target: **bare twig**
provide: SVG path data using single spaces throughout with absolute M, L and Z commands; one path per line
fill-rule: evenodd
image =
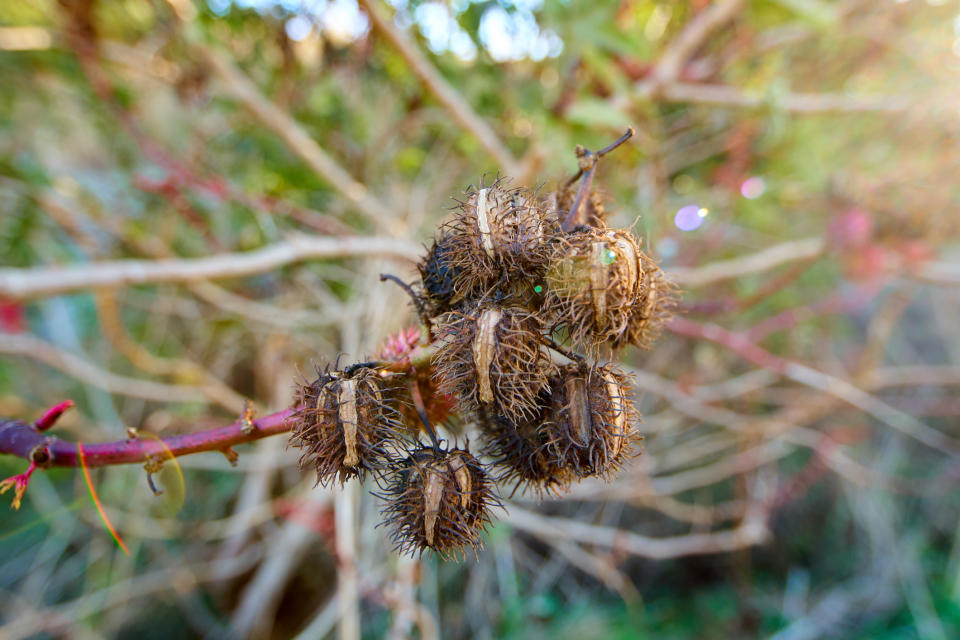
M 207 402 L 207 397 L 199 387 L 167 384 L 118 375 L 91 364 L 88 360 L 58 348 L 34 336 L 27 334 L 12 334 L 0 333 L 0 353 L 30 358 L 44 363 L 80 381 L 116 394 L 160 402 Z
M 711 35 L 734 17 L 743 5 L 743 0 L 722 0 L 711 5 L 696 15 L 683 29 L 659 57 L 658 61 L 651 75 L 653 84 L 660 86 L 673 82 L 679 78 L 684 66 Z
M 847 380 L 819 371 L 808 366 L 781 358 L 761 348 L 744 335 L 724 329 L 714 324 L 701 325 L 683 318 L 673 318 L 667 326 L 668 330 L 678 334 L 711 341 L 730 349 L 747 360 L 776 372 L 790 379 L 833 396 L 865 412 L 881 422 L 934 449 L 955 456 L 960 456 L 960 443 L 912 416 L 900 411 L 866 392 Z
M 709 106 L 754 109 L 774 109 L 797 114 L 842 113 L 881 113 L 900 114 L 916 106 L 916 101 L 900 95 L 807 93 L 794 92 L 772 95 L 749 91 L 724 85 L 674 82 L 666 84 L 644 81 L 634 87 L 633 98 L 639 100 L 658 100 L 672 102 L 691 103 Z
M 725 552 L 745 548 L 763 543 L 769 535 L 762 513 L 749 513 L 738 527 L 732 530 L 658 538 L 651 538 L 618 528 L 588 524 L 567 518 L 542 516 L 512 504 L 504 519 L 516 528 L 550 538 L 596 545 L 627 552 L 634 555 L 656 559 L 665 559 L 686 556 Z
M 104 443 L 85 444 L 83 448 L 86 467 L 97 467 L 121 464 L 142 463 L 152 456 L 158 456 L 165 459 L 172 455 L 176 457 L 210 451 L 223 451 L 232 446 L 287 432 L 293 427 L 288 421 L 294 409 L 287 409 L 255 420 L 250 423 L 240 420 L 226 426 L 200 432 L 177 435 L 162 439 L 136 438 Z M 0 418 L 0 454 L 14 455 L 29 460 L 37 449 L 45 449 L 45 467 L 79 467 L 76 443 L 64 441 L 43 434 L 23 421 Z
M 826 244 L 822 238 L 808 238 L 779 244 L 749 255 L 727 260 L 714 262 L 697 268 L 671 268 L 669 274 L 672 280 L 679 285 L 687 287 L 698 287 L 751 274 L 765 272 L 783 263 L 815 258 L 825 252 Z
M 61 267 L 38 267 L 26 269 L 0 269 L 0 296 L 13 299 L 26 299 L 53 295 L 91 288 L 114 288 L 137 284 L 188 282 L 246 276 L 304 260 L 353 256 L 388 256 L 415 260 L 422 248 L 412 243 L 389 238 L 363 237 L 322 238 L 299 235 L 251 252 L 226 254 L 194 259 L 134 260 L 109 261 Z
M 375 26 L 391 43 L 405 60 L 424 85 L 448 110 L 457 122 L 474 136 L 497 163 L 506 175 L 520 178 L 524 172 L 520 165 L 489 125 L 475 113 L 469 104 L 455 88 L 449 84 L 411 40 L 380 13 L 373 0 L 359 0 L 359 4 L 364 8 Z

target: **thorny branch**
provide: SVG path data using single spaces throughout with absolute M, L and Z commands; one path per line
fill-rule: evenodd
M 161 439 L 145 438 L 129 438 L 117 441 L 82 445 L 86 467 L 94 467 L 147 462 L 152 456 L 175 457 L 210 451 L 219 451 L 227 455 L 231 447 L 287 432 L 292 428 L 288 421 L 294 410 L 288 409 L 250 421 L 242 418 L 226 426 L 199 432 L 176 435 Z M 0 453 L 17 456 L 35 462 L 42 467 L 79 467 L 77 444 L 43 434 L 36 426 L 16 419 L 0 418 Z

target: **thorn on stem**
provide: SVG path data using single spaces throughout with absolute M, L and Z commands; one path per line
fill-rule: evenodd
M 146 472 L 148 485 L 155 496 L 163 495 L 163 491 L 157 488 L 154 482 L 153 477 L 154 474 L 160 472 L 163 467 L 163 460 L 158 456 L 149 456 L 144 464 L 144 468 Z
M 226 458 L 229 463 L 232 467 L 238 467 L 239 454 L 233 448 L 228 446 L 220 451 Z
M 38 420 L 34 422 L 34 427 L 41 432 L 47 430 L 53 426 L 61 416 L 65 412 L 75 406 L 74 400 L 66 400 L 55 405 L 46 410 L 42 416 Z
M 252 403 L 248 399 L 245 400 L 244 409 L 241 418 L 241 431 L 243 434 L 248 436 L 253 434 L 257 428 L 253 421 L 255 413 Z

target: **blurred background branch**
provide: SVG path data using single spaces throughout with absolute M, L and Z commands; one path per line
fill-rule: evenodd
M 28 419 L 68 397 L 78 405 L 46 433 L 18 421 L 18 456 L 47 443 L 61 462 L 77 463 L 75 441 L 84 444 L 98 498 L 132 555 L 115 550 L 79 474 L 55 469 L 34 473 L 21 510 L 0 522 L 0 617 L 5 635 L 233 637 L 563 637 L 952 637 L 960 634 L 960 509 L 956 386 L 960 386 L 960 255 L 957 7 L 953 3 L 771 0 L 566 2 L 185 0 L 154 1 L 33 0 L 0 5 L 0 70 L 8 87 L 0 103 L 0 415 Z M 478 560 L 459 565 L 393 555 L 377 522 L 378 502 L 365 493 L 313 488 L 283 444 L 284 416 L 294 380 L 341 357 L 354 362 L 375 354 L 383 338 L 417 321 L 402 290 L 379 282 L 381 272 L 413 280 L 413 262 L 466 186 L 503 175 L 537 189 L 576 173 L 575 144 L 598 149 L 629 126 L 637 130 L 629 144 L 603 160 L 596 179 L 615 223 L 633 228 L 683 291 L 682 311 L 651 352 L 626 352 L 644 418 L 645 449 L 613 483 L 583 482 L 561 500 L 516 493 Z M 193 454 L 153 477 L 163 495 L 154 496 L 139 465 L 97 465 L 163 451 L 162 443 Z M 263 417 L 257 432 L 236 421 L 249 397 Z M 226 443 L 247 444 L 235 468 L 219 452 Z M 24 472 L 24 460 L 4 455 L 0 477 Z M 443 437 L 469 438 L 470 423 L 449 425 Z

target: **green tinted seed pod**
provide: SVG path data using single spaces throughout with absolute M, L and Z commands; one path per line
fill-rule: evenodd
M 543 394 L 544 406 L 534 419 L 515 423 L 501 415 L 482 412 L 478 415 L 484 446 L 482 453 L 493 461 L 497 473 L 496 481 L 508 487 L 512 484 L 511 497 L 519 490 L 530 491 L 541 497 L 548 494 L 559 495 L 567 490 L 571 482 L 575 477 L 569 468 L 561 467 L 553 449 L 549 445 L 548 436 L 541 427 L 549 410 L 549 395 Z
M 579 478 L 594 476 L 608 477 L 619 469 L 637 435 L 638 416 L 631 397 L 629 380 L 625 374 L 613 365 L 585 365 L 573 364 L 563 368 L 552 380 L 552 401 L 550 414 L 542 428 L 548 443 L 560 467 L 568 469 Z
M 468 313 L 452 312 L 440 317 L 434 374 L 442 391 L 456 397 L 465 408 L 475 410 L 481 408 L 500 413 L 515 421 L 533 418 L 540 409 L 536 398 L 547 386 L 553 366 L 542 344 L 542 326 L 536 316 L 520 308 L 481 305 Z
M 590 348 L 619 339 L 628 329 L 637 304 L 641 302 L 641 284 L 645 275 L 643 271 L 643 255 L 632 235 L 625 231 L 581 228 L 556 244 L 552 260 L 545 277 L 547 296 L 544 307 L 561 328 L 566 329 L 574 342 Z
M 547 262 L 549 239 L 558 232 L 558 224 L 546 216 L 538 206 L 532 194 L 526 190 L 505 188 L 505 180 L 499 180 L 492 185 L 469 192 L 451 222 L 444 227 L 445 247 L 449 248 L 447 260 L 453 276 L 454 288 L 458 296 L 471 297 L 485 295 L 494 284 L 502 289 L 505 283 L 534 280 L 540 277 Z
M 294 424 L 289 445 L 303 449 L 299 464 L 302 469 L 313 467 L 316 471 L 318 483 L 324 486 L 337 482 L 342 483 L 351 478 L 364 478 L 367 472 L 380 469 L 400 444 L 401 432 L 401 415 L 397 407 L 397 385 L 389 378 L 382 376 L 378 370 L 363 367 L 348 374 L 340 371 L 323 371 L 314 382 L 298 386 Z
M 630 344 L 647 350 L 659 336 L 663 327 L 670 318 L 677 301 L 677 289 L 653 260 L 641 252 L 639 264 L 640 277 L 637 290 L 637 298 L 633 306 L 626 331 L 612 339 L 612 347 L 617 349 Z
M 386 491 L 378 495 L 388 503 L 383 511 L 385 523 L 391 530 L 391 537 L 400 553 L 418 554 L 430 548 L 446 559 L 464 555 L 467 548 L 472 548 L 475 553 L 482 547 L 482 534 L 490 521 L 490 509 L 501 504 L 492 491 L 490 479 L 480 462 L 467 451 L 459 449 L 446 450 L 430 448 L 419 448 L 395 467 L 387 477 Z

